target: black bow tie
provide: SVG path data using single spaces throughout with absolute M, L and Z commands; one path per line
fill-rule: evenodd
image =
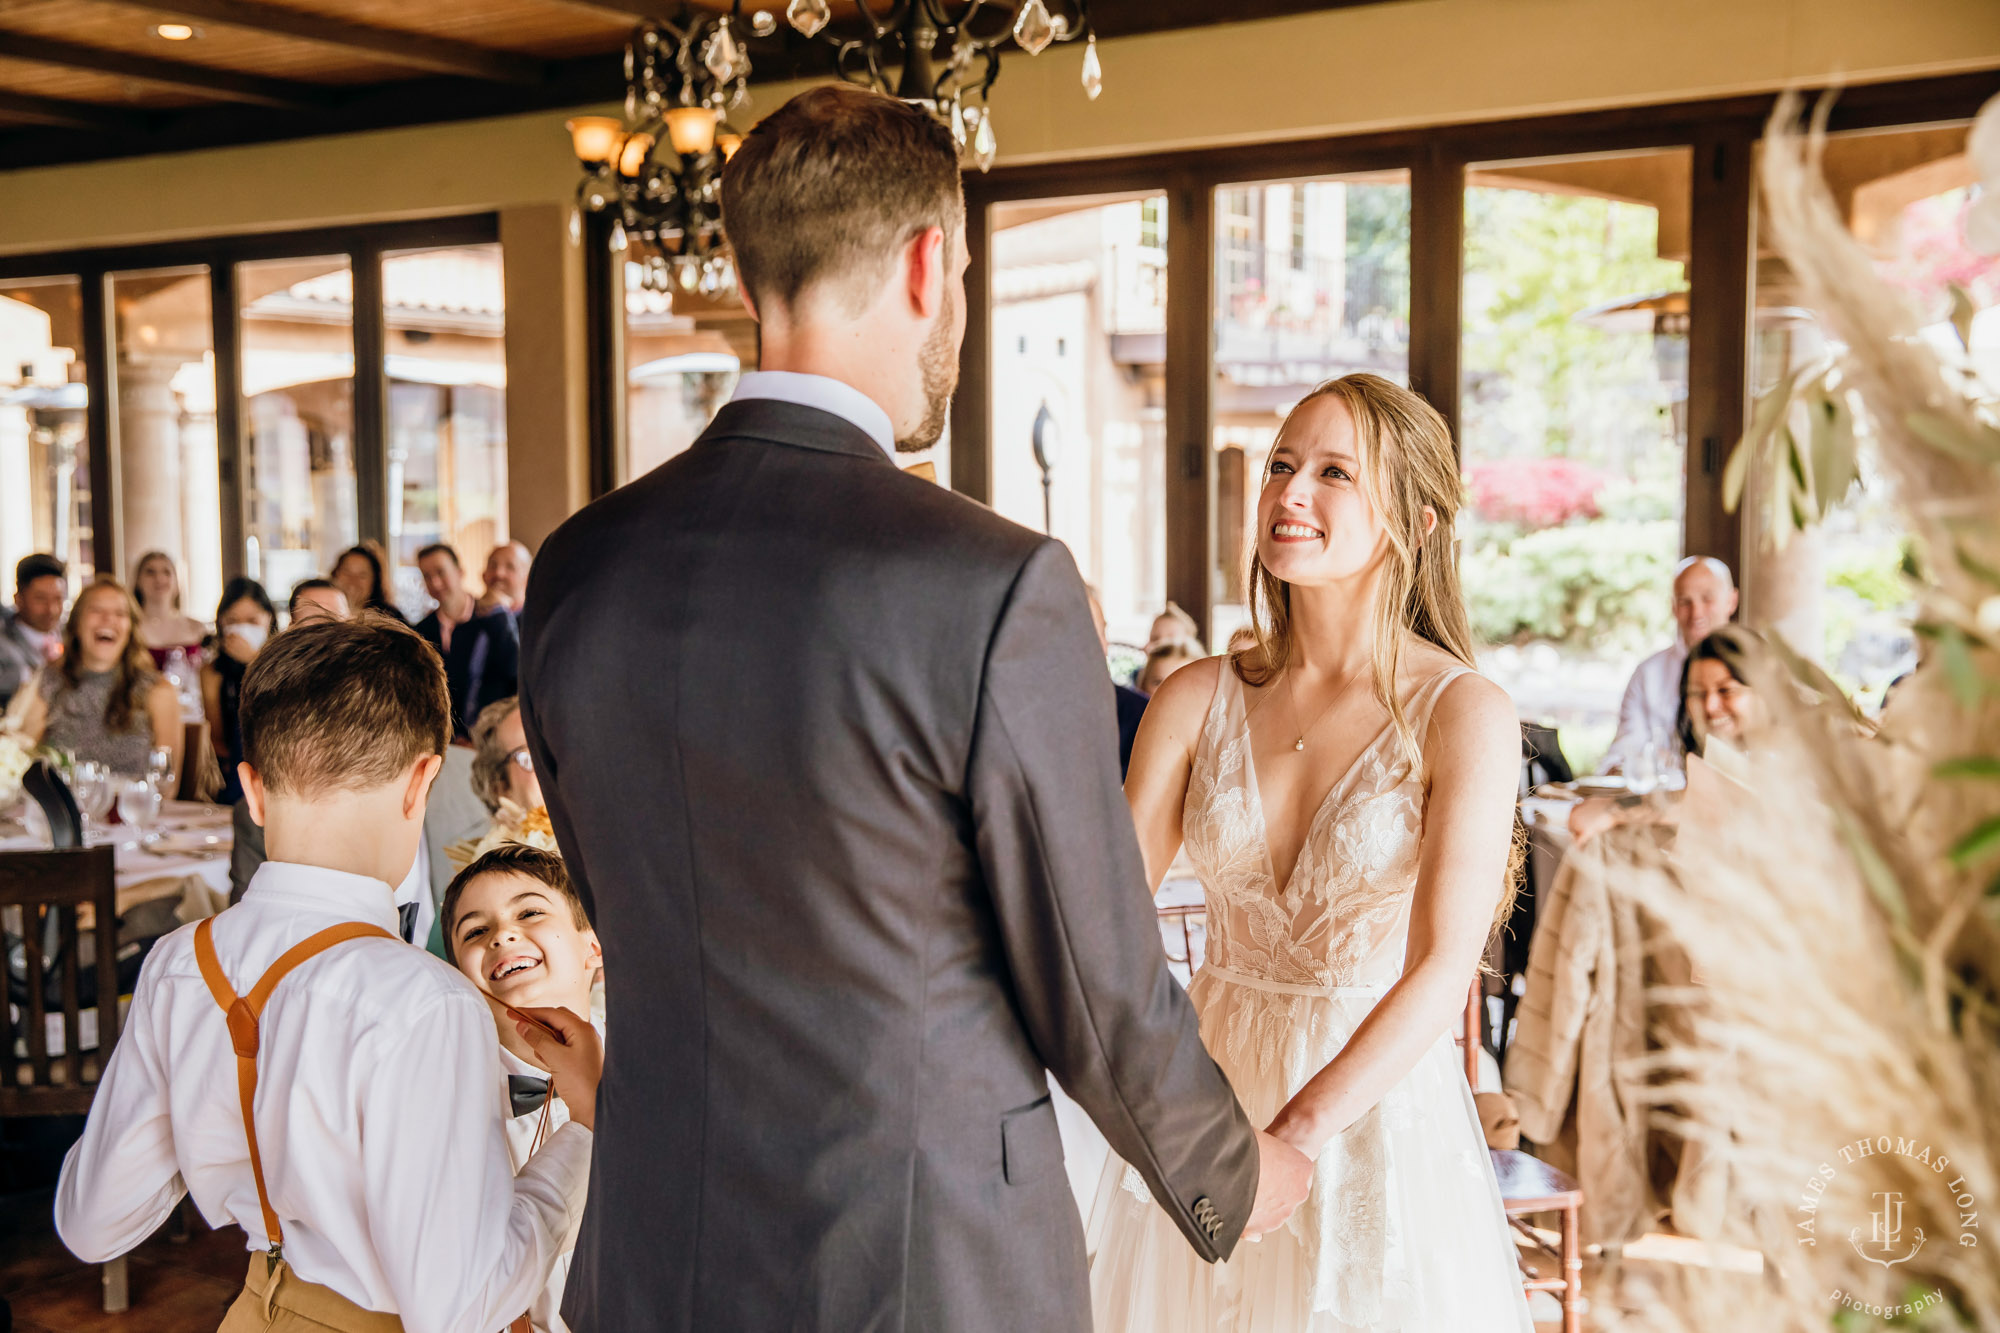
M 509 1074 L 507 1078 L 511 1117 L 518 1117 L 539 1111 L 549 1098 L 550 1080 L 543 1077 Z
M 415 944 L 422 948 L 425 942 L 414 939 L 419 907 L 415 901 L 398 905 L 399 931 L 405 942 Z

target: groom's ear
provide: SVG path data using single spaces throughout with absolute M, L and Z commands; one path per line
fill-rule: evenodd
M 943 228 L 932 225 L 914 237 L 905 248 L 902 259 L 912 313 L 925 321 L 935 318 L 943 306 L 946 277 L 947 237 Z
M 738 283 L 738 290 L 739 297 L 744 308 L 753 321 L 761 321 L 757 310 L 753 296 L 747 284 Z

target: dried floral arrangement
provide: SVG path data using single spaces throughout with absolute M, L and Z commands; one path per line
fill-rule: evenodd
M 1762 1275 L 1691 1266 L 1638 1321 L 1658 1329 L 1803 1330 L 1895 1328 L 2000 1330 L 2000 431 L 1991 386 L 1919 335 L 1919 318 L 1851 236 L 1820 172 L 1825 107 L 1801 130 L 1802 104 L 1787 96 L 1773 115 L 1761 172 L 1769 233 L 1839 349 L 1760 404 L 1730 476 L 1745 505 L 1762 505 L 1773 537 L 1817 521 L 1854 480 L 1856 447 L 1872 447 L 1921 561 L 1920 666 L 1896 691 L 1878 730 L 1865 726 L 1827 675 L 1783 650 L 1755 685 L 1778 721 L 1776 744 L 1752 759 L 1750 792 L 1715 822 L 1685 827 L 1671 855 L 1615 876 L 1691 961 L 1698 986 L 1663 997 L 1681 1033 L 1654 1063 L 1655 1119 L 1715 1163 L 1708 1200 L 1675 1200 L 1706 1238 L 1758 1251 Z M 1971 148 L 1987 179 L 1976 226 L 2000 233 L 2000 99 L 1981 114 Z

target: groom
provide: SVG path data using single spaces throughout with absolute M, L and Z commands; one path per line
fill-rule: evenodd
M 1167 970 L 1116 766 L 1112 699 L 1080 580 L 1066 549 L 895 467 L 896 451 L 928 447 L 942 433 L 964 328 L 965 216 L 951 137 L 921 110 L 847 85 L 804 92 L 755 128 L 725 170 L 723 208 L 746 300 L 761 324 L 761 365 L 688 452 L 573 517 L 542 548 L 523 615 L 523 717 L 552 820 L 604 946 L 609 1035 L 590 1194 L 563 1312 L 577 1332 L 1058 1333 L 1090 1326 L 1085 1255 L 1044 1072 L 1052 1069 L 1205 1259 L 1226 1257 L 1241 1235 L 1277 1226 L 1304 1195 L 1311 1168 L 1295 1151 L 1254 1132 L 1199 1038 L 1191 1007 Z

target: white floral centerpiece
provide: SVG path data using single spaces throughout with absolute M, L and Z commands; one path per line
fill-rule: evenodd
M 0 726 L 0 810 L 10 806 L 19 796 L 22 779 L 34 762 L 35 748 L 27 739 L 11 729 Z

